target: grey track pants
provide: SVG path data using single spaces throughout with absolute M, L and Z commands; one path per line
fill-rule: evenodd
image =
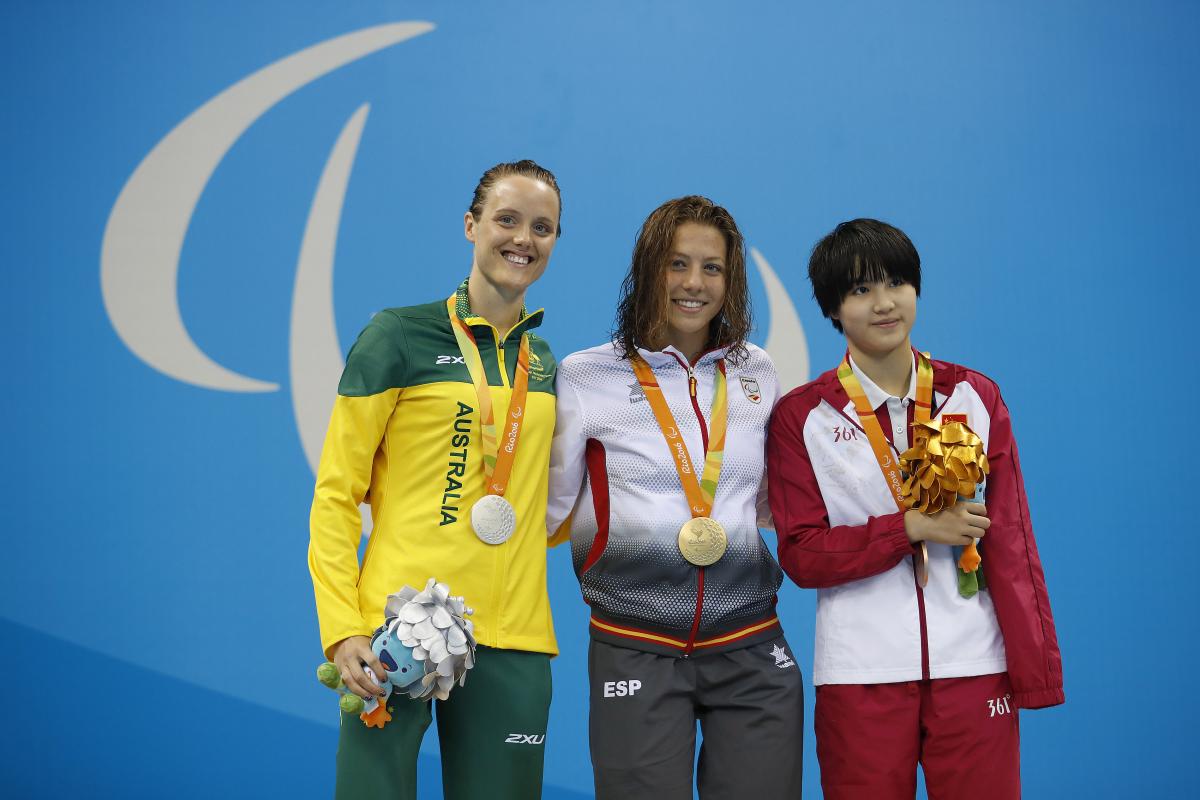
M 691 800 L 697 720 L 703 733 L 697 780 L 700 797 L 706 800 L 777 799 L 801 797 L 803 714 L 802 677 L 784 637 L 732 651 L 686 658 L 658 655 L 591 641 L 589 655 L 590 707 L 590 744 L 597 800 Z

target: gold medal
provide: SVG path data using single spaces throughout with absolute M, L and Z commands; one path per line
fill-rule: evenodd
M 711 433 L 706 444 L 705 463 L 702 475 L 697 476 L 672 414 L 652 369 L 639 355 L 631 358 L 631 365 L 645 394 L 672 457 L 693 517 L 682 526 L 677 540 L 679 549 L 684 558 L 693 565 L 704 567 L 717 562 L 727 549 L 728 538 L 722 525 L 710 516 L 723 460 L 729 411 L 726 393 L 725 363 L 723 359 L 717 359 L 714 377 L 714 393 L 711 415 Z M 694 399 L 696 390 L 692 383 L 692 395 Z
M 696 566 L 708 566 L 719 560 L 723 555 L 727 546 L 727 535 L 722 525 L 712 517 L 700 516 L 688 520 L 681 528 L 678 538 L 678 547 L 686 560 Z

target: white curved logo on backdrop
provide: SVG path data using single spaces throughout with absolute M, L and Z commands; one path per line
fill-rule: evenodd
M 178 261 L 194 209 L 212 174 L 232 146 L 252 124 L 281 100 L 313 81 L 353 61 L 434 29 L 428 22 L 407 22 L 376 26 L 327 40 L 264 67 L 210 99 L 167 134 L 138 165 L 118 196 L 104 232 L 101 256 L 101 288 L 106 311 L 119 337 L 132 352 L 151 367 L 175 379 L 201 387 L 230 392 L 273 392 L 279 385 L 239 374 L 213 361 L 195 344 L 182 321 L 177 292 Z M 343 198 L 370 107 L 364 103 L 349 117 L 329 155 L 310 208 L 297 265 L 290 326 L 289 367 L 296 424 L 309 465 L 315 473 L 338 379 L 344 363 L 337 336 L 332 297 L 334 259 Z M 764 281 L 770 314 L 766 348 L 775 360 L 784 390 L 808 380 L 809 363 L 806 339 L 792 300 L 766 259 L 753 247 L 750 254 Z
M 417 22 L 378 26 L 328 40 L 294 54 L 248 76 L 203 104 L 163 138 L 136 168 L 115 202 L 104 234 L 101 258 L 101 288 L 106 309 L 115 329 L 129 349 L 154 368 L 174 378 L 203 387 L 228 391 L 264 392 L 278 390 L 278 385 L 236 374 L 209 359 L 195 344 L 182 323 L 177 295 L 177 273 L 183 241 L 195 207 L 211 175 L 230 148 L 256 120 L 285 97 L 331 71 L 374 52 L 433 29 L 432 24 Z

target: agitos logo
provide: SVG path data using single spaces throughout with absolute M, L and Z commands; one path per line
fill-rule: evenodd
M 228 392 L 275 392 L 280 385 L 237 373 L 213 361 L 195 344 L 181 317 L 177 281 L 180 257 L 194 210 L 209 181 L 229 151 L 251 125 L 287 97 L 321 77 L 359 59 L 436 29 L 432 22 L 410 21 L 374 26 L 320 42 L 266 66 L 225 89 L 187 116 L 150 150 L 130 176 L 114 204 L 103 235 L 100 270 L 102 298 L 114 330 L 130 351 L 152 368 L 179 381 L 207 389 Z M 309 466 L 315 472 L 344 359 L 337 338 L 332 292 L 336 241 L 346 189 L 370 108 L 365 102 L 346 121 L 327 159 L 310 206 L 296 267 L 289 335 L 289 379 L 295 422 Z M 766 348 L 775 353 L 781 383 L 786 389 L 808 379 L 808 352 L 803 330 L 790 297 L 763 256 L 751 247 L 751 255 L 765 286 L 770 314 Z M 531 358 L 531 378 L 547 378 L 539 361 Z M 395 298 L 394 305 L 405 305 L 405 298 Z
M 210 359 L 194 342 L 182 321 L 177 293 L 177 277 L 182 246 L 195 208 L 209 180 L 230 149 L 253 123 L 285 98 L 324 75 L 371 54 L 435 29 L 429 22 L 403 22 L 367 28 L 318 43 L 256 71 L 201 105 L 158 142 L 133 172 L 114 203 L 104 234 L 101 257 L 101 288 L 106 311 L 122 342 L 147 365 L 180 381 L 209 389 L 231 392 L 275 392 L 280 385 L 233 372 Z M 334 398 L 333 390 L 344 364 L 337 337 L 332 297 L 334 255 L 344 196 L 370 106 L 365 102 L 349 117 L 329 154 L 310 207 L 296 269 L 290 327 L 289 368 L 295 421 L 309 466 L 315 471 Z

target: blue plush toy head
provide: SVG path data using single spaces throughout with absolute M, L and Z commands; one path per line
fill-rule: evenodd
M 371 648 L 387 671 L 386 681 L 395 687 L 403 688 L 422 678 L 424 674 L 423 663 L 413 658 L 412 649 L 404 645 L 386 626 L 376 632 L 372 640 Z

